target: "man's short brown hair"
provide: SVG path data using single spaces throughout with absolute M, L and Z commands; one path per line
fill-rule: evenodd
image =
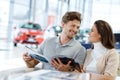
M 81 14 L 78 12 L 72 11 L 74 12 L 66 12 L 64 16 L 62 18 L 62 22 L 66 23 L 70 21 L 76 20 L 80 21 L 81 24 Z

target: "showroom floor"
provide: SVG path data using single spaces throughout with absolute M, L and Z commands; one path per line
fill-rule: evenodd
M 25 45 L 18 44 L 18 46 L 16 47 L 14 47 L 12 41 L 10 44 L 9 42 L 0 40 L 0 62 L 4 60 L 6 60 L 16 58 L 22 57 L 22 54 L 27 51 L 25 47 Z M 35 45 L 27 45 L 27 46 L 35 48 Z
M 26 50 L 25 45 L 18 44 L 18 46 L 16 47 L 13 46 L 13 43 L 9 43 L 6 41 L 0 40 L 0 71 L 3 70 L 8 69 L 21 67 L 22 65 L 22 67 L 25 66 L 26 66 L 23 60 L 22 56 L 25 51 L 26 53 Z M 36 48 L 32 45 L 33 46 L 30 45 L 26 45 L 32 47 Z
M 0 62 L 4 60 L 8 60 L 9 59 L 21 57 L 23 52 L 25 52 L 25 49 L 23 45 L 21 45 L 17 47 L 13 47 L 13 44 L 11 43 L 6 42 L 8 41 L 0 41 Z

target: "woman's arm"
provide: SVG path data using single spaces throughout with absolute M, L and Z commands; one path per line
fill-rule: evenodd
M 110 76 L 105 75 L 95 74 L 90 74 L 90 80 L 115 80 L 115 77 L 108 75 Z

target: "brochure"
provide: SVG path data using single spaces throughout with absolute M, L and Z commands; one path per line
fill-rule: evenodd
M 39 54 L 38 52 L 31 48 L 27 46 L 24 47 L 26 47 L 28 51 L 28 55 L 32 56 L 31 57 L 40 61 L 48 63 L 49 62 L 47 58 L 43 55 Z

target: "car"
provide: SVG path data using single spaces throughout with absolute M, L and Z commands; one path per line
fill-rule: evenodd
M 59 36 L 60 35 L 62 31 L 62 27 L 58 25 L 51 25 L 53 26 L 48 26 L 45 31 L 44 35 L 44 39 L 51 37 Z
M 59 36 L 60 35 L 62 31 L 62 27 L 59 25 L 54 25 L 52 26 L 48 26 L 45 31 L 44 35 L 44 39 L 51 37 Z M 79 30 L 75 37 L 75 38 L 77 41 L 80 37 L 80 30 Z
M 78 40 L 82 43 L 89 43 L 89 38 L 88 40 L 89 36 L 90 28 L 81 28 L 79 33 L 80 35 L 79 34 L 79 39 Z
M 17 27 L 15 27 L 15 33 L 13 41 L 14 46 L 17 46 L 18 43 L 25 44 L 34 44 L 38 45 L 39 44 L 44 40 L 44 35 L 43 37 L 44 33 L 44 30 L 42 30 L 40 25 L 36 23 L 29 22 L 27 23 L 22 24 Z

